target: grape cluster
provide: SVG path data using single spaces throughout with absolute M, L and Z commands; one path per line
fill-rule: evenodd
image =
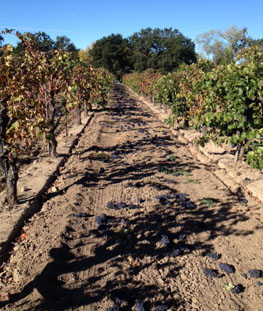
M 260 278 L 262 274 L 262 271 L 261 270 L 253 269 L 251 270 L 249 270 L 248 273 L 251 278 Z
M 231 293 L 236 294 L 238 294 L 244 291 L 244 287 L 240 284 L 237 285 L 233 288 L 231 289 Z
M 162 235 L 161 241 L 160 241 L 164 247 L 167 247 L 170 243 L 169 239 L 167 235 Z
M 75 213 L 75 217 L 80 218 L 86 218 L 90 216 L 89 214 L 82 212 L 80 212 L 76 214 Z
M 178 193 L 174 195 L 175 200 L 184 207 L 188 209 L 195 209 L 196 207 L 195 203 L 191 201 L 188 197 L 188 194 L 184 193 Z
M 166 255 L 171 258 L 172 257 L 176 257 L 180 255 L 181 255 L 182 251 L 179 249 L 175 249 L 173 250 Z
M 102 216 L 97 216 L 95 217 L 95 221 L 99 226 L 105 224 L 106 224 L 108 219 L 107 220 L 107 215 L 105 214 L 100 215 Z
M 166 205 L 168 202 L 168 196 L 166 195 L 159 195 L 154 197 L 158 200 L 159 200 L 159 201 L 162 205 Z
M 167 311 L 168 309 L 169 308 L 163 305 L 159 305 L 157 306 L 152 310 L 155 311 Z
M 235 273 L 235 267 L 232 265 L 231 265 L 224 263 L 219 263 L 219 268 L 225 272 L 229 274 L 234 273 Z
M 205 268 L 204 270 L 204 274 L 207 276 L 216 278 L 220 278 L 221 276 L 218 272 L 217 270 L 213 269 Z
M 115 203 L 111 201 L 107 203 L 107 208 L 109 209 L 118 210 L 122 208 L 125 208 L 127 205 L 126 204 L 121 202 L 122 203 Z
M 215 252 L 216 253 L 211 252 L 206 255 L 214 260 L 219 260 L 221 257 L 221 255 Z
M 133 311 L 145 311 L 143 304 L 143 302 L 140 302 L 136 303 L 133 307 Z

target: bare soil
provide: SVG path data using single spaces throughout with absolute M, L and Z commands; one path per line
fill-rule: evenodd
M 97 113 L 81 137 L 78 144 L 50 190 L 45 194 L 41 211 L 33 216 L 23 229 L 8 262 L 3 265 L 0 275 L 0 285 L 1 295 L 0 310 L 25 311 L 33 310 L 116 311 L 140 311 L 185 310 L 206 311 L 245 310 L 262 311 L 263 291 L 263 259 L 262 244 L 263 226 L 256 212 L 262 207 L 252 199 L 245 199 L 242 193 L 235 195 L 214 175 L 210 168 L 195 160 L 186 147 L 143 103 L 137 100 L 121 85 L 117 85 L 110 97 L 108 108 Z M 234 273 L 227 273 L 220 268 L 220 263 L 230 264 Z M 259 278 L 253 278 L 249 270 L 258 269 Z M 231 292 L 231 287 L 238 285 L 241 292 L 237 294 Z M 211 253 L 217 253 L 216 259 L 210 258 Z M 214 276 L 206 275 L 213 272 Z

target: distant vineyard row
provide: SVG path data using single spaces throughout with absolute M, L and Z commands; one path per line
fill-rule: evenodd
M 108 91 L 112 88 L 113 76 L 106 70 L 92 68 L 88 63 L 81 63 L 76 54 L 60 50 L 53 50 L 46 52 L 41 50 L 39 40 L 33 35 L 29 33 L 23 34 L 16 32 L 15 34 L 22 44 L 24 50 L 19 55 L 15 54 L 12 46 L 7 45 L 0 48 L 0 162 L 4 169 L 7 183 L 7 197 L 10 204 L 14 204 L 17 200 L 16 195 L 16 186 L 18 177 L 17 168 L 17 161 L 22 154 L 29 154 L 33 146 L 38 143 L 41 137 L 45 138 L 49 146 L 50 156 L 55 157 L 57 144 L 55 132 L 61 121 L 67 122 L 67 114 L 73 109 L 78 110 L 78 120 L 79 124 L 81 110 L 87 111 L 94 105 L 105 105 Z
M 150 70 L 140 73 L 127 74 L 123 78 L 123 82 L 136 92 L 153 100 L 162 105 L 168 105 L 172 111 L 168 121 L 172 125 L 175 121 L 185 127 L 192 127 L 199 130 L 203 129 L 199 143 L 203 144 L 211 139 L 219 144 L 227 142 L 233 144 L 237 150 L 238 158 L 245 156 L 252 167 L 263 169 L 263 51 L 258 47 L 252 47 L 244 50 L 237 55 L 233 62 L 227 65 L 214 66 L 212 62 L 204 59 L 195 64 L 182 66 L 178 71 L 164 75 Z

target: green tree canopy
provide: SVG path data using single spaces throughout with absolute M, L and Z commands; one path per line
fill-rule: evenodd
M 103 38 L 95 42 L 93 47 L 89 52 L 92 58 L 92 63 L 95 68 L 103 67 L 103 68 L 107 69 L 111 72 L 119 79 L 123 74 L 128 72 L 132 69 L 131 60 L 131 51 L 130 46 L 128 40 L 123 38 L 121 34 L 113 34 Z
M 135 71 L 143 71 L 149 68 L 152 68 L 161 71 L 162 73 L 166 73 L 176 70 L 182 63 L 191 64 L 197 61 L 194 43 L 176 29 L 168 28 L 163 29 L 155 28 L 156 29 L 147 28 L 133 34 L 129 39 L 132 48 L 134 52 L 133 54 L 134 68 Z
M 164 73 L 170 72 L 176 70 L 182 63 L 191 64 L 197 61 L 194 43 L 189 39 L 183 36 L 178 30 L 170 28 L 160 29 L 145 28 L 126 39 L 119 34 L 113 34 L 107 37 L 104 37 L 96 42 L 90 52 L 95 67 L 104 67 L 113 73 L 118 77 L 133 70 L 140 72 L 151 68 Z
M 34 34 L 34 37 L 37 41 L 37 43 L 40 48 L 43 52 L 47 52 L 53 50 L 58 50 L 58 49 L 70 52 L 77 53 L 78 50 L 68 37 L 64 36 L 57 36 L 55 41 L 47 34 L 44 32 L 38 32 Z M 16 47 L 14 51 L 16 55 L 19 55 L 24 52 L 24 48 L 23 43 L 19 42 Z
M 57 36 L 56 38 L 56 42 L 54 44 L 54 48 L 56 49 L 60 49 L 65 51 L 72 52 L 74 53 L 78 51 L 74 44 L 71 41 L 67 36 Z
M 241 49 L 252 44 L 251 38 L 247 35 L 247 29 L 245 28 L 239 30 L 235 26 L 231 26 L 230 28 L 223 32 L 219 30 L 213 30 L 204 33 L 200 35 L 196 38 L 196 42 L 199 46 L 201 51 L 201 55 L 211 60 L 216 64 L 227 64 L 233 61 L 236 53 Z
M 0 48 L 2 45 L 2 43 L 4 40 L 3 36 L 0 35 Z

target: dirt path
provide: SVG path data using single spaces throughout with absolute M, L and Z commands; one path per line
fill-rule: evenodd
M 247 271 L 254 269 L 263 270 L 262 238 L 263 234 L 262 223 L 251 213 L 259 208 L 252 199 L 247 202 L 240 196 L 233 196 L 208 168 L 193 159 L 187 149 L 153 114 L 149 109 L 130 96 L 121 85 L 117 85 L 110 99 L 109 107 L 106 111 L 97 113 L 76 147 L 52 188 L 56 187 L 57 192 L 50 191 L 43 199 L 43 208 L 25 226 L 20 239 L 15 246 L 9 262 L 5 264 L 0 275 L 1 299 L 0 310 L 25 311 L 33 310 L 118 311 L 209 310 L 245 310 L 262 311 L 263 291 L 263 278 L 255 279 Z M 242 284 L 242 292 L 238 294 L 231 293 L 225 286 Z M 235 271 L 229 274 L 219 268 L 219 263 L 228 263 Z M 216 260 L 207 255 L 216 252 L 220 258 Z M 207 269 L 213 269 L 215 277 L 206 275 Z

